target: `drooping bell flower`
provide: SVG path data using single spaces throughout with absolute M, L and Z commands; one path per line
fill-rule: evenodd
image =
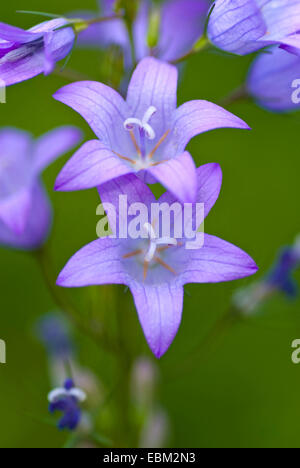
M 111 221 L 111 227 L 118 235 L 98 239 L 85 247 L 74 255 L 59 275 L 57 285 L 69 288 L 108 284 L 124 284 L 129 287 L 133 296 L 141 325 L 150 348 L 158 359 L 168 350 L 176 335 L 181 321 L 183 306 L 184 285 L 188 283 L 214 283 L 238 279 L 254 274 L 257 270 L 257 266 L 249 256 L 237 247 L 216 237 L 205 234 L 202 247 L 190 249 L 186 235 L 182 233 L 179 238 L 165 235 L 161 232 L 158 219 L 147 216 L 148 222 L 144 222 L 144 235 L 139 237 L 119 235 L 125 223 L 123 214 L 117 229 Z M 138 178 L 131 174 L 123 177 L 117 181 L 109 182 L 100 188 L 99 192 L 103 203 L 110 203 L 118 212 L 118 202 L 120 195 L 126 195 L 128 207 L 135 203 L 139 203 L 146 207 L 148 215 L 151 210 L 151 205 L 157 201 L 149 188 Z M 197 203 L 204 204 L 204 214 L 198 219 L 195 210 L 190 210 L 184 224 L 201 224 L 218 198 L 221 186 L 222 174 L 218 164 L 208 164 L 197 169 Z M 179 200 L 167 191 L 158 202 L 170 207 Z M 170 222 L 170 232 L 174 233 L 183 221 L 175 215 Z
M 146 56 L 151 55 L 166 61 L 176 60 L 191 50 L 197 39 L 201 37 L 204 31 L 205 24 L 210 5 L 210 0 L 166 0 L 159 9 L 157 5 L 153 8 L 153 2 L 146 0 L 141 0 L 139 10 L 133 28 L 134 42 L 136 55 L 136 59 L 139 61 Z M 82 33 L 79 39 L 79 44 L 96 47 L 105 47 L 110 44 L 115 44 L 121 47 L 124 53 L 126 65 L 132 64 L 131 47 L 127 29 L 124 22 L 120 19 L 114 21 L 109 24 L 98 24 L 90 26 L 87 30 Z M 113 13 L 114 0 L 99 0 L 99 5 L 101 12 L 105 15 L 109 15 Z M 149 34 L 151 27 L 151 12 L 157 16 L 157 32 L 154 34 L 158 36 L 154 40 L 154 46 L 151 48 L 151 39 L 149 42 Z M 86 16 L 91 17 L 96 15 L 90 12 Z
M 275 47 L 267 53 L 260 54 L 254 61 L 249 72 L 247 83 L 247 91 L 255 100 L 259 105 L 268 110 L 275 112 L 287 112 L 300 109 L 300 59 L 297 55 L 291 54 L 281 48 Z
M 52 72 L 57 62 L 67 57 L 70 53 L 73 47 L 75 39 L 75 33 L 73 27 L 63 27 L 68 24 L 68 20 L 61 18 L 51 20 L 41 23 L 28 30 L 24 30 L 17 27 L 2 23 L 0 23 L 0 80 L 8 86 L 30 79 L 42 73 L 46 75 Z
M 46 134 L 36 140 L 27 132 L 12 128 L 5 128 L 0 131 L 0 244 L 16 248 L 29 250 L 38 248 L 47 238 L 52 219 L 51 207 L 40 177 L 44 169 L 59 157 L 77 145 L 81 139 L 81 132 L 73 127 L 60 127 Z
M 187 144 L 194 136 L 214 129 L 227 127 L 231 128 L 250 129 L 245 122 L 217 105 L 203 100 L 190 101 L 177 108 L 177 83 L 178 73 L 176 67 L 152 58 L 145 58 L 139 64 L 133 74 L 129 87 L 126 101 L 114 90 L 105 85 L 95 82 L 79 82 L 65 86 L 54 95 L 55 99 L 68 105 L 83 116 L 99 139 L 87 142 L 69 161 L 58 176 L 55 186 L 56 190 L 67 191 L 87 189 L 99 186 L 108 181 L 130 173 L 137 174 L 148 183 L 159 182 L 184 202 L 194 202 L 197 189 L 196 167 L 190 154 L 185 151 Z
M 300 54 L 300 1 L 294 0 L 216 0 L 214 8 L 210 17 L 208 28 L 208 36 L 211 42 L 217 47 L 228 52 L 240 55 L 245 55 L 271 45 L 277 44 L 293 53 Z

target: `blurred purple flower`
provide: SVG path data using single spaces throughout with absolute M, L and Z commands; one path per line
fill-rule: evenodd
M 294 245 L 282 248 L 271 270 L 265 278 L 264 281 L 271 289 L 276 290 L 282 291 L 287 297 L 292 298 L 296 297 L 298 292 L 298 287 L 292 276 L 296 269 L 300 268 L 300 240 L 298 239 Z
M 12 128 L 5 128 L 0 131 L 0 244 L 23 249 L 34 249 L 39 247 L 46 239 L 51 223 L 51 208 L 43 186 L 40 180 L 40 176 L 43 170 L 55 160 L 78 144 L 81 138 L 81 132 L 73 127 L 60 127 L 46 134 L 35 141 L 29 133 Z
M 179 328 L 183 306 L 183 286 L 187 283 L 213 283 L 238 279 L 254 274 L 257 270 L 256 264 L 246 253 L 233 245 L 211 235 L 204 235 L 204 247 L 192 251 L 186 248 L 187 239 L 183 238 L 180 242 L 171 242 L 170 238 L 165 238 L 154 232 L 155 220 L 150 220 L 144 227 L 148 232 L 148 239 L 118 239 L 110 237 L 98 239 L 80 250 L 68 263 L 59 276 L 57 284 L 63 287 L 79 287 L 112 283 L 128 285 L 133 295 L 141 324 L 148 343 L 155 356 L 159 358 L 168 350 Z M 133 175 L 127 175 L 118 181 L 108 183 L 99 190 L 103 203 L 111 203 L 118 209 L 119 194 L 126 194 L 128 205 L 138 202 L 143 203 L 151 211 L 151 204 L 156 202 L 154 195 L 142 181 Z M 204 203 L 206 217 L 217 200 L 221 187 L 222 173 L 218 164 L 209 164 L 197 169 L 197 203 Z M 160 198 L 159 203 L 173 204 L 177 200 L 169 191 Z M 173 218 L 174 228 L 177 221 Z M 193 223 L 197 222 L 193 215 Z
M 298 293 L 298 288 L 297 284 L 293 278 L 293 273 L 300 268 L 300 238 L 298 237 L 293 245 L 284 247 L 280 251 L 274 264 L 270 271 L 259 281 L 243 289 L 237 291 L 233 297 L 233 301 L 236 307 L 245 314 L 250 314 L 257 310 L 270 296 L 277 292 L 283 292 L 287 298 L 294 299 Z
M 299 0 L 216 0 L 214 9 L 211 15 L 208 27 L 208 36 L 211 42 L 216 46 L 221 49 L 231 53 L 242 55 L 248 54 L 267 46 L 277 44 L 293 53 L 300 54 L 300 4 Z
M 73 354 L 73 345 L 70 336 L 69 327 L 68 329 L 67 323 L 58 316 L 54 314 L 48 314 L 40 319 L 37 325 L 37 330 L 38 336 L 40 340 L 44 345 L 50 357 L 57 358 L 64 360 L 69 359 Z
M 144 58 L 133 74 L 129 87 L 126 101 L 114 90 L 100 83 L 94 82 L 79 82 L 65 86 L 54 95 L 55 99 L 68 105 L 82 115 L 89 124 L 99 139 L 87 142 L 69 161 L 58 176 L 55 186 L 56 190 L 68 191 L 92 188 L 126 174 L 135 173 L 145 178 L 146 183 L 159 182 L 176 195 L 178 199 L 187 202 L 195 201 L 197 187 L 196 168 L 191 156 L 184 151 L 188 143 L 194 136 L 210 130 L 227 127 L 246 129 L 250 129 L 242 120 L 215 104 L 202 100 L 188 102 L 176 109 L 177 93 L 177 68 L 153 58 Z
M 168 61 L 175 60 L 182 56 L 189 51 L 197 40 L 203 34 L 207 15 L 209 10 L 210 0 L 169 0 L 163 3 L 161 10 L 161 20 L 158 43 L 154 50 L 150 50 L 147 44 L 147 36 L 149 25 L 149 18 L 152 2 L 148 0 L 141 0 L 138 15 L 134 25 L 134 40 L 137 58 L 138 61 L 149 55 L 153 55 L 163 60 Z M 129 66 L 132 62 L 130 42 L 125 24 L 122 20 L 117 20 L 110 23 L 104 23 L 91 26 L 79 36 L 79 44 L 90 46 L 104 47 L 110 44 L 114 44 L 118 45 L 123 49 L 126 62 Z M 103 0 L 99 2 L 99 7 L 104 15 L 112 15 L 114 2 L 113 0 Z M 92 17 L 93 13 L 86 13 L 86 17 Z
M 261 54 L 254 61 L 249 73 L 247 84 L 247 91 L 256 101 L 259 105 L 268 110 L 276 112 L 284 112 L 296 110 L 300 109 L 300 57 L 289 53 L 277 47 L 271 49 L 269 54 Z
M 68 24 L 68 20 L 62 18 L 58 18 L 53 20 L 44 22 L 32 28 L 27 31 L 4 23 L 0 23 L 0 79 L 8 86 L 30 79 L 42 73 L 47 74 L 52 72 L 57 62 L 65 58 L 71 51 L 73 47 L 75 39 L 75 34 L 72 27 L 61 27 Z
M 62 430 L 63 429 L 75 430 L 79 424 L 81 416 L 81 412 L 79 404 L 86 400 L 86 394 L 80 389 L 75 387 L 74 383 L 71 379 L 67 379 L 64 384 L 64 387 L 55 389 L 49 393 L 48 397 L 49 405 L 49 409 L 50 413 L 57 411 L 64 413 L 58 424 L 58 428 Z

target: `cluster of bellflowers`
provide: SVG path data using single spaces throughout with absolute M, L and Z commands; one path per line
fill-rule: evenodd
M 7 86 L 32 78 L 42 73 L 46 75 L 52 73 L 57 63 L 64 59 L 68 61 L 74 47 L 105 48 L 113 45 L 120 48 L 125 69 L 130 72 L 133 64 L 150 55 L 165 61 L 176 62 L 208 46 L 217 48 L 229 54 L 242 55 L 257 54 L 242 90 L 254 99 L 257 103 L 270 111 L 285 112 L 298 109 L 300 105 L 299 76 L 300 60 L 299 56 L 300 46 L 299 24 L 300 12 L 300 0 L 215 0 L 167 0 L 160 5 L 150 0 L 135 0 L 128 2 L 121 0 L 98 0 L 99 6 L 98 11 L 72 12 L 64 16 L 45 14 L 50 20 L 38 24 L 26 30 L 0 22 L 0 80 Z M 127 25 L 130 20 L 133 28 L 130 34 Z
M 55 191 L 97 190 L 102 202 L 112 205 L 118 213 L 120 195 L 126 195 L 128 205 L 143 203 L 150 215 L 152 203 L 157 202 L 150 188 L 151 184 L 158 183 L 166 190 L 158 202 L 167 206 L 191 204 L 189 224 L 199 228 L 217 201 L 221 191 L 222 173 L 220 166 L 213 162 L 197 168 L 192 155 L 187 150 L 187 145 L 197 135 L 222 128 L 249 130 L 247 123 L 218 105 L 204 100 L 196 100 L 177 105 L 178 64 L 207 47 L 215 47 L 228 54 L 240 55 L 257 54 L 243 89 L 261 105 L 271 111 L 284 112 L 298 108 L 297 96 L 292 97 L 300 69 L 300 0 L 191 0 L 167 0 L 160 4 L 147 0 L 101 0 L 98 12 L 73 13 L 63 16 L 44 13 L 49 19 L 27 30 L 0 22 L 0 85 L 11 86 L 42 74 L 48 75 L 57 70 L 57 64 L 62 61 L 69 62 L 74 47 L 96 47 L 104 49 L 117 45 L 122 54 L 124 66 L 121 90 L 93 81 L 73 82 L 56 91 L 54 99 L 79 113 L 95 134 L 94 139 L 84 143 L 66 163 L 55 182 Z M 111 284 L 124 284 L 130 289 L 147 343 L 155 356 L 160 359 L 171 346 L 180 326 L 183 308 L 184 286 L 189 283 L 216 283 L 244 278 L 255 274 L 258 268 L 254 260 L 240 248 L 212 235 L 204 234 L 201 249 L 187 249 L 190 238 L 183 236 L 179 239 L 165 235 L 159 228 L 157 222 L 149 217 L 143 223 L 144 237 L 137 239 L 118 235 L 127 230 L 128 222 L 121 217 L 118 226 L 109 218 L 112 235 L 98 239 L 84 247 L 71 258 L 58 276 L 57 285 L 64 289 Z M 78 128 L 67 126 L 57 128 L 38 138 L 15 128 L 0 129 L 0 244 L 24 250 L 39 250 L 48 239 L 52 218 L 51 207 L 41 180 L 41 172 L 59 157 L 75 148 L 83 139 Z M 77 384 L 77 380 L 61 374 L 59 385 L 49 394 L 50 410 L 64 413 L 58 426 L 72 430 L 77 427 L 81 418 L 81 406 L 87 393 Z M 292 247 L 284 250 L 269 275 L 261 282 L 252 299 L 244 297 L 245 309 L 250 308 L 246 305 L 279 289 L 290 296 L 296 292 L 290 276 L 299 263 L 299 241 Z M 52 365 L 56 365 L 62 354 L 70 354 L 68 347 L 61 339 L 50 353 Z M 200 220 L 196 215 L 196 204 L 202 204 L 205 210 Z M 180 222 L 175 216 L 170 225 L 173 234 Z M 122 92 L 128 83 L 127 93 Z
M 294 274 L 300 267 L 300 236 L 298 236 L 293 244 L 289 246 L 282 247 L 279 251 L 273 265 L 269 271 L 258 281 L 245 288 L 238 290 L 233 297 L 233 303 L 237 310 L 245 316 L 259 312 L 263 306 L 270 298 L 279 293 L 283 294 L 288 300 L 294 300 L 298 295 L 298 284 L 294 278 Z

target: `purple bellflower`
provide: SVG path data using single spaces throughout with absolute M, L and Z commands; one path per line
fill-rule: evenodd
M 8 86 L 30 79 L 42 73 L 47 75 L 53 71 L 56 63 L 69 55 L 73 47 L 75 39 L 75 33 L 73 27 L 62 27 L 68 23 L 68 19 L 58 18 L 53 20 L 44 22 L 28 30 L 24 30 L 14 26 L 0 23 L 0 79 Z
M 139 61 L 146 56 L 151 55 L 166 61 L 176 60 L 191 50 L 197 39 L 201 37 L 204 31 L 206 19 L 209 10 L 210 0 L 168 0 L 161 5 L 160 16 L 160 22 L 158 34 L 158 42 L 155 47 L 150 49 L 147 40 L 152 3 L 150 0 L 141 0 L 137 17 L 133 29 L 136 58 Z M 124 53 L 125 61 L 129 66 L 132 62 L 130 42 L 127 29 L 123 20 L 115 20 L 112 22 L 92 25 L 79 36 L 79 44 L 90 46 L 104 47 L 110 44 L 115 44 L 121 47 Z M 99 2 L 102 13 L 107 16 L 112 14 L 113 10 L 114 0 L 103 0 Z M 92 16 L 92 12 L 88 16 Z
M 145 58 L 138 65 L 132 77 L 129 87 L 126 101 L 114 90 L 100 83 L 94 82 L 79 82 L 65 86 L 54 95 L 55 99 L 68 105 L 83 116 L 99 139 L 87 142 L 69 161 L 58 176 L 55 186 L 56 190 L 69 191 L 93 188 L 124 175 L 132 173 L 137 174 L 148 183 L 159 182 L 176 195 L 183 202 L 195 202 L 197 188 L 196 167 L 190 154 L 184 151 L 188 143 L 194 136 L 210 130 L 227 127 L 246 129 L 250 129 L 242 120 L 215 104 L 201 100 L 188 102 L 176 109 L 177 79 L 178 75 L 176 67 L 152 58 Z
M 75 430 L 80 422 L 81 416 L 80 403 L 86 400 L 86 394 L 80 389 L 75 387 L 74 383 L 72 379 L 67 379 L 64 384 L 63 388 L 57 388 L 50 392 L 48 396 L 49 405 L 49 409 L 50 413 L 54 413 L 55 411 L 59 411 L 63 413 L 63 415 L 58 424 L 58 428 L 62 430 L 64 429 Z
M 157 220 L 149 218 L 149 222 L 144 225 L 148 237 L 136 239 L 129 237 L 125 239 L 108 237 L 99 239 L 86 246 L 72 257 L 59 276 L 57 284 L 63 287 L 79 287 L 108 284 L 124 284 L 129 287 L 133 296 L 141 325 L 150 348 L 156 357 L 160 358 L 168 349 L 174 339 L 180 325 L 183 306 L 184 285 L 188 283 L 214 283 L 238 279 L 254 274 L 257 270 L 257 266 L 247 254 L 235 246 L 214 236 L 204 235 L 204 246 L 196 250 L 187 250 L 185 237 L 179 241 L 165 237 L 156 231 Z M 99 191 L 103 203 L 110 203 L 117 208 L 120 194 L 126 194 L 128 205 L 138 202 L 147 206 L 149 212 L 151 204 L 157 202 L 147 185 L 133 174 L 124 176 L 122 180 L 110 182 L 101 187 Z M 209 164 L 199 168 L 196 173 L 197 179 L 197 203 L 204 203 L 204 213 L 200 223 L 214 205 L 219 195 L 222 181 L 222 173 L 218 164 Z M 170 192 L 166 192 L 158 202 L 170 206 L 177 200 Z M 176 228 L 177 221 L 175 216 L 171 223 Z M 191 219 L 196 225 L 194 215 L 190 214 Z
M 214 9 L 211 15 L 208 27 L 208 36 L 211 42 L 219 48 L 228 52 L 240 55 L 245 55 L 251 53 L 267 46 L 273 45 L 277 44 L 293 53 L 300 54 L 300 4 L 299 0 L 216 0 Z
M 41 172 L 55 160 L 78 144 L 81 138 L 81 133 L 75 127 L 62 127 L 54 130 L 34 141 L 31 135 L 27 132 L 11 128 L 1 129 L 0 134 L 0 243 L 12 247 L 29 250 L 37 248 L 46 240 L 51 223 L 52 214 L 50 204 L 40 179 Z
M 268 54 L 261 54 L 255 59 L 248 76 L 247 83 L 247 91 L 255 100 L 258 104 L 269 111 L 278 112 L 286 112 L 300 109 L 300 57 L 289 53 L 281 48 L 275 47 L 270 50 Z

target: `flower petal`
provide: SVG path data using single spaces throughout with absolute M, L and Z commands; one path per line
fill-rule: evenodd
M 43 49 L 40 50 L 32 54 L 28 54 L 22 58 L 18 58 L 16 54 L 16 58 L 11 57 L 11 60 L 7 60 L 7 56 L 6 56 L 0 60 L 0 79 L 8 86 L 22 82 L 32 78 L 44 72 L 45 58 Z M 13 54 L 14 50 L 10 53 Z
M 127 284 L 128 278 L 124 270 L 121 262 L 120 247 L 121 243 L 120 240 L 109 238 L 108 237 L 99 239 L 89 244 L 76 253 L 69 261 L 58 277 L 57 283 L 59 286 L 72 288 L 96 285 L 111 284 Z
M 208 0 L 169 0 L 163 4 L 161 13 L 162 19 L 160 40 L 158 46 L 158 54 L 161 59 L 167 61 L 175 60 L 182 56 L 191 50 L 195 42 L 203 33 L 207 14 L 208 14 L 210 3 Z
M 44 71 L 46 75 L 51 73 L 54 68 L 56 63 L 68 56 L 71 52 L 74 45 L 75 38 L 75 34 L 73 28 L 68 27 L 56 30 L 52 30 L 48 32 L 44 35 L 44 41 L 45 67 Z
M 259 40 L 267 33 L 267 25 L 263 16 L 261 7 L 256 0 L 217 0 L 211 15 L 208 27 L 208 36 L 210 40 L 216 47 L 229 52 L 241 55 L 249 54 L 265 46 L 264 42 Z
M 184 152 L 175 158 L 170 159 L 165 162 L 153 167 L 148 170 L 152 176 L 153 176 L 182 202 L 191 203 L 196 202 L 197 186 L 197 182 L 196 167 L 192 158 L 188 152 Z
M 186 251 L 190 258 L 185 271 L 182 276 L 183 283 L 213 283 L 236 280 L 255 274 L 259 269 L 251 257 L 239 248 L 223 240 L 213 236 L 205 234 L 204 239 L 204 246 L 197 250 L 188 250 Z
M 166 284 L 162 284 L 155 286 L 145 286 L 140 283 L 131 283 L 130 288 L 133 295 L 139 318 L 142 327 L 147 341 L 150 348 L 156 357 L 159 358 L 168 350 L 176 335 L 181 321 L 183 305 L 183 288 L 178 286 Z
M 170 151 L 172 151 L 172 147 L 176 146 L 177 154 L 183 152 L 191 139 L 197 135 L 212 130 L 222 128 L 230 128 L 249 129 L 249 126 L 239 118 L 217 105 L 207 101 L 199 100 L 185 103 L 176 110 L 175 117 L 173 124 L 172 145 L 170 145 Z M 174 144 L 174 140 L 177 141 L 175 146 Z
M 155 203 L 156 200 L 152 192 L 147 185 L 134 174 L 129 174 L 116 179 L 112 180 L 100 186 L 98 189 L 101 200 L 103 204 L 108 203 L 114 205 L 117 220 L 124 225 L 130 222 L 131 217 L 127 215 L 129 206 L 135 203 L 141 203 L 150 208 L 151 203 Z M 111 228 L 113 233 L 118 234 L 119 230 L 119 222 L 116 227 L 115 216 L 110 216 L 110 212 L 107 212 Z M 127 196 L 127 204 L 124 211 L 126 218 L 125 221 L 122 216 L 123 212 L 119 210 L 120 196 Z
M 3 23 L 0 23 L 0 38 L 7 41 L 11 42 L 22 43 L 26 43 L 35 40 L 39 35 L 35 33 L 28 31 L 26 31 L 20 28 Z
M 177 85 L 178 73 L 176 67 L 148 56 L 148 58 L 142 60 L 138 65 L 132 76 L 128 90 L 127 101 L 131 112 L 131 116 L 141 120 L 148 109 L 153 105 L 157 110 L 156 114 L 151 119 L 151 125 L 155 130 L 157 135 L 161 136 L 170 127 L 174 112 L 176 108 L 177 96 Z
M 300 36 L 299 34 L 295 34 L 284 38 L 280 41 L 281 45 L 282 48 L 287 51 L 294 54 L 299 56 L 300 54 Z
M 204 203 L 204 217 L 206 218 L 212 208 L 215 204 L 219 196 L 221 188 L 222 182 L 222 171 L 220 165 L 215 163 L 211 163 L 201 166 L 196 170 L 197 182 L 197 190 L 196 203 Z M 171 205 L 177 201 L 177 196 L 170 192 L 165 192 L 159 200 L 159 203 L 167 203 Z
M 96 187 L 110 180 L 132 172 L 133 170 L 130 165 L 125 163 L 120 159 L 109 149 L 98 140 L 92 140 L 84 144 L 67 163 L 59 174 L 55 184 L 55 190 L 64 191 L 70 191 L 87 189 Z
M 51 223 L 52 217 L 51 207 L 47 196 L 44 189 L 40 183 L 36 183 L 32 192 L 32 203 L 28 214 L 26 226 L 24 232 L 20 235 L 15 234 L 4 225 L 4 223 L 0 222 L 0 244 L 19 249 L 26 250 L 32 250 L 38 248 L 46 240 Z
M 0 130 L 0 144 L 1 154 L 8 156 L 10 160 L 13 159 L 18 158 L 18 162 L 19 160 L 26 161 L 30 155 L 32 149 L 33 141 L 32 136 L 28 132 L 11 127 L 5 127 Z
M 38 139 L 35 144 L 34 165 L 36 172 L 40 172 L 42 171 L 58 158 L 70 150 L 79 143 L 82 138 L 82 134 L 80 130 L 75 127 L 69 126 L 65 126 L 52 130 Z
M 32 201 L 32 192 L 31 188 L 25 187 L 25 188 L 13 194 L 9 197 L 7 197 L 0 202 L 0 218 L 5 225 L 16 235 L 20 235 L 24 232 L 28 219 L 28 215 Z
M 114 90 L 105 85 L 95 82 L 86 81 L 69 84 L 57 91 L 54 95 L 55 99 L 69 106 L 79 113 L 88 123 L 97 136 L 102 140 L 104 144 L 113 149 L 117 150 L 115 142 L 119 140 L 119 150 L 122 150 L 122 134 L 126 141 L 126 145 L 128 136 L 125 131 L 122 132 L 124 121 L 129 117 L 129 110 L 123 98 Z
M 280 112 L 290 111 L 299 109 L 300 105 L 299 81 L 300 59 L 298 56 L 289 53 L 275 46 L 268 54 L 261 54 L 255 59 L 248 75 L 247 86 L 248 91 L 257 102 L 261 106 L 271 111 Z M 292 87 L 295 82 L 296 88 Z M 295 99 L 292 98 L 295 93 Z

